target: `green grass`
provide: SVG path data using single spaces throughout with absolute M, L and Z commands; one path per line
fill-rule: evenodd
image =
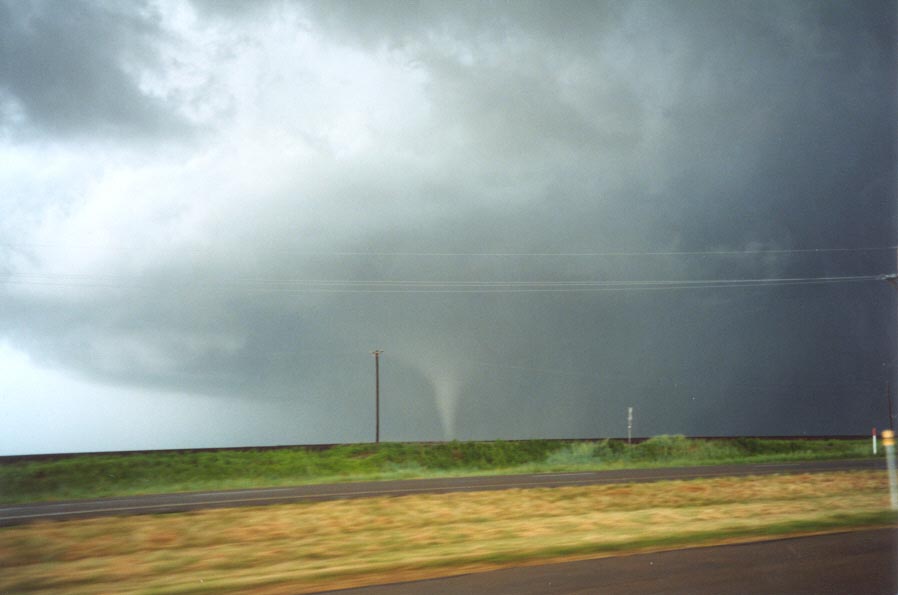
M 113 496 L 146 493 L 224 489 L 377 479 L 390 479 L 475 474 L 574 471 L 599 469 L 868 457 L 871 451 L 866 440 L 781 440 L 750 438 L 731 440 L 691 440 L 681 436 L 659 436 L 632 446 L 620 441 L 552 441 L 546 440 L 430 443 L 393 443 L 340 445 L 322 451 L 299 447 L 278 449 L 165 452 L 130 454 L 93 454 L 47 460 L 13 462 L 0 465 L 0 502 L 11 503 Z

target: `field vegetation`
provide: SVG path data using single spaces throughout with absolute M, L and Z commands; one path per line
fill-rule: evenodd
M 693 440 L 680 436 L 659 436 L 631 446 L 621 441 L 551 441 L 547 440 L 428 443 L 392 443 L 341 445 L 321 450 L 301 447 L 279 449 L 153 452 L 129 454 L 94 454 L 0 464 L 0 503 L 14 503 L 184 491 L 213 490 L 366 480 L 485 474 L 574 471 L 620 468 L 762 462 L 830 458 L 857 458 L 870 456 L 870 446 L 866 440 L 779 440 L 748 438 L 729 440 Z
M 699 480 L 377 498 L 168 514 L 37 523 L 0 529 L 0 593 L 90 595 L 113 592 L 128 595 L 246 594 L 281 595 L 470 572 L 520 563 L 766 538 L 775 535 L 841 530 L 846 528 L 895 524 L 895 514 L 889 510 L 888 483 L 883 470 L 799 475 L 712 478 Z M 578 446 L 572 457 L 577 458 L 586 447 Z

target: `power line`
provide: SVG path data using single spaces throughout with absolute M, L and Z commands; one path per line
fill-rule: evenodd
M 578 252 L 435 252 L 397 251 L 393 252 L 375 251 L 311 251 L 271 250 L 272 254 L 289 254 L 295 256 L 322 257 L 540 257 L 629 257 L 652 256 L 716 256 L 814 254 L 895 251 L 898 246 L 892 246 L 842 247 L 772 249 L 720 250 L 665 251 L 600 251 Z M 66 246 L 105 248 L 107 245 L 76 243 L 33 243 L 0 241 L 0 245 L 14 248 Z M 187 250 L 193 252 L 211 252 L 215 250 L 198 248 Z
M 186 289 L 211 287 L 263 292 L 288 293 L 507 293 L 632 291 L 760 287 L 858 283 L 882 280 L 883 275 L 856 275 L 813 277 L 717 279 L 580 281 L 459 281 L 387 280 L 265 279 L 248 279 L 189 281 L 179 284 L 165 283 L 167 288 L 178 285 Z M 125 289 L 160 289 L 157 285 L 136 281 L 128 281 L 126 277 L 102 277 L 49 275 L 10 275 L 2 281 L 7 284 L 41 287 L 71 287 Z
M 887 274 L 830 276 L 814 277 L 783 277 L 700 279 L 598 280 L 526 280 L 522 281 L 508 280 L 493 281 L 487 280 L 432 280 L 410 279 L 310 279 L 294 277 L 253 277 L 209 278 L 205 280 L 190 279 L 187 284 L 239 285 L 243 284 L 256 285 L 273 284 L 277 285 L 290 284 L 383 285 L 449 285 L 504 286 L 563 285 L 595 285 L 682 284 L 780 282 L 864 280 L 889 280 L 895 275 Z M 106 275 L 47 273 L 12 273 L 5 276 L 9 281 L 36 282 L 100 282 L 117 283 L 121 281 L 138 281 L 138 277 L 131 275 Z
M 330 252 L 297 252 L 293 254 L 303 256 L 365 256 L 388 257 L 625 257 L 648 256 L 680 256 L 703 255 L 743 255 L 788 254 L 858 252 L 893 251 L 898 247 L 893 246 L 885 247 L 827 248 L 783 249 L 728 250 L 666 251 L 617 251 L 595 252 L 439 252 L 366 252 L 362 251 Z

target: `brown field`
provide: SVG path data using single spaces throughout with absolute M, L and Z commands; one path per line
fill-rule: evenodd
M 294 594 L 308 591 L 442 575 L 566 557 L 593 557 L 631 551 L 763 538 L 773 534 L 802 533 L 895 523 L 895 516 L 888 511 L 888 482 L 884 472 L 861 472 L 729 478 L 651 483 L 396 497 L 204 511 L 178 514 L 50 522 L 0 529 L 0 593 L 137 594 L 239 593 L 261 595 Z

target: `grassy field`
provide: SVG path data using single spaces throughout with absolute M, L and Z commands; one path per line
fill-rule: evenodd
M 864 440 L 775 440 L 748 438 L 729 440 L 692 440 L 679 436 L 659 436 L 631 446 L 619 441 L 551 441 L 543 440 L 480 442 L 347 444 L 319 451 L 300 447 L 268 450 L 225 450 L 209 452 L 171 452 L 74 456 L 50 460 L 26 461 L 0 464 L 0 503 L 15 503 L 152 493 L 275 486 L 373 479 L 387 479 L 499 473 L 553 472 L 617 468 L 834 458 L 857 458 L 870 456 L 870 444 Z
M 0 593 L 93 595 L 97 593 L 190 595 L 203 594 L 287 595 L 323 589 L 463 573 L 531 561 L 610 555 L 617 553 L 764 538 L 768 536 L 895 524 L 896 516 L 889 509 L 887 477 L 882 470 L 781 476 L 762 476 L 562 488 L 377 498 L 161 515 L 50 522 L 0 529 Z

